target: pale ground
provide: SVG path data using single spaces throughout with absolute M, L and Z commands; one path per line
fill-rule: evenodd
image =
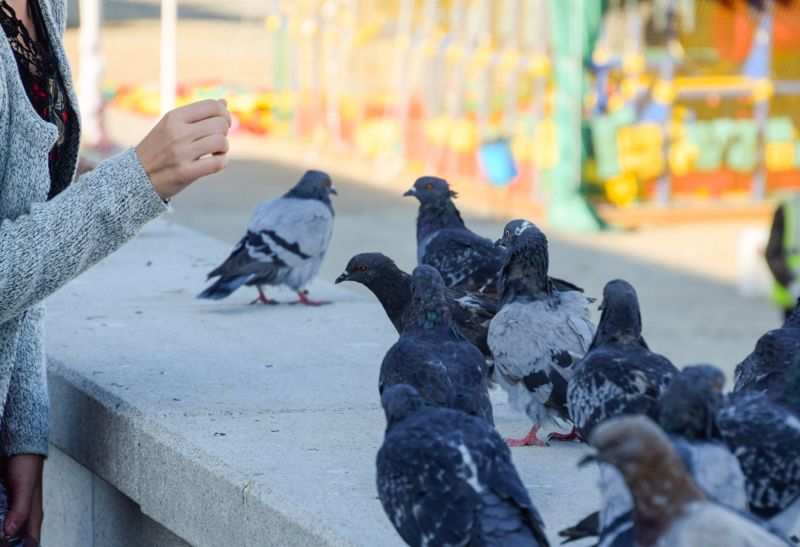
M 730 379 L 734 365 L 745 356 L 762 333 L 778 324 L 778 313 L 763 299 L 748 300 L 740 296 L 735 287 L 740 275 L 737 248 L 744 231 L 766 227 L 727 223 L 584 235 L 551 234 L 551 273 L 585 286 L 588 294 L 599 298 L 605 281 L 621 276 L 636 285 L 641 300 L 645 334 L 652 348 L 679 363 L 711 362 L 724 368 Z M 241 236 L 252 208 L 258 201 L 281 194 L 309 167 L 329 169 L 340 192 L 334 203 L 337 214 L 333 240 L 320 277 L 331 281 L 341 272 L 349 257 L 357 252 L 378 250 L 394 257 L 403 268 L 413 268 L 415 204 L 400 197 L 395 185 L 382 189 L 364 182 L 376 173 L 346 158 L 327 154 L 306 154 L 284 144 L 239 134 L 232 139 L 231 165 L 224 173 L 194 186 L 174 201 L 172 220 L 231 244 Z M 251 59 L 268 47 L 260 23 L 195 20 L 180 24 L 180 79 L 221 78 L 255 86 L 262 81 Z M 157 81 L 158 30 L 152 21 L 141 21 L 107 27 L 104 39 L 110 81 Z M 121 145 L 135 144 L 154 121 L 118 111 L 109 111 L 109 131 Z M 488 219 L 467 215 L 467 223 L 476 231 L 496 239 L 505 219 Z M 515 459 L 537 458 L 535 450 L 515 450 Z M 539 505 L 549 506 L 547 487 L 535 493 Z M 68 31 L 66 42 L 72 53 L 76 46 L 75 31 Z M 224 259 L 224 253 L 201 257 L 210 265 Z M 559 510 L 548 506 L 546 513 Z

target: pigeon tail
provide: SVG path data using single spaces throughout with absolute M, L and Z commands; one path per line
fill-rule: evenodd
M 241 276 L 225 276 L 220 278 L 212 285 L 199 294 L 197 298 L 202 299 L 221 300 L 227 297 L 243 285 L 247 281 L 250 276 L 248 275 L 243 275 Z

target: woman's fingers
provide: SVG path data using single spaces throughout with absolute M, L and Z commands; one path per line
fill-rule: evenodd
M 231 117 L 226 107 L 227 103 L 219 100 L 207 99 L 178 108 L 170 113 L 179 120 L 191 124 L 203 120 L 219 116 L 225 118 L 230 127 Z
M 42 456 L 28 455 L 17 455 L 8 458 L 6 466 L 6 481 L 9 489 L 10 503 L 10 509 L 6 516 L 4 533 L 10 536 L 17 535 L 24 525 L 33 517 L 39 519 L 39 528 L 41 524 L 41 516 L 32 513 L 41 513 L 41 485 L 43 461 Z
M 226 154 L 229 150 L 229 141 L 224 135 L 218 134 L 212 134 L 197 140 L 192 143 L 192 156 L 194 160 L 210 154 Z
M 189 167 L 188 173 L 196 179 L 219 172 L 227 166 L 229 160 L 227 154 L 217 154 L 213 155 L 208 155 L 195 160 Z
M 202 120 L 189 125 L 191 135 L 194 140 L 198 140 L 213 134 L 227 135 L 230 127 L 226 119 L 220 116 L 216 116 Z

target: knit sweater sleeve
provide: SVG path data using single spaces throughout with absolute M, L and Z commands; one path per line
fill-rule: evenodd
M 103 162 L 93 171 L 85 175 L 52 200 L 33 205 L 29 214 L 0 223 L 0 323 L 17 316 L 117 249 L 136 234 L 145 223 L 163 213 L 167 208 L 154 189 L 133 148 Z

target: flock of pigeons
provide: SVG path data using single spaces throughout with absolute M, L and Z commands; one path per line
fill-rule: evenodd
M 354 281 L 372 290 L 400 335 L 386 354 L 380 369 L 379 390 L 388 425 L 377 459 L 377 488 L 385 512 L 403 539 L 413 546 L 549 545 L 542 521 L 512 462 L 508 445 L 545 445 L 552 441 L 578 440 L 596 449 L 581 462 L 598 464 L 602 508 L 559 534 L 568 542 L 596 536 L 598 546 L 765 547 L 794 544 L 788 536 L 800 520 L 800 311 L 796 311 L 782 327 L 762 335 L 752 353 L 737 367 L 733 393 L 723 394 L 724 373 L 710 365 L 689 366 L 680 371 L 665 357 L 651 351 L 642 336 L 642 321 L 635 288 L 623 280 L 612 280 L 604 287 L 599 325 L 595 328 L 588 309 L 592 301 L 575 285 L 549 276 L 548 239 L 531 221 L 512 220 L 496 244 L 468 230 L 452 200 L 457 195 L 440 178 L 422 177 L 407 194 L 420 200 L 417 231 L 418 265 L 410 275 L 381 253 L 355 255 L 336 282 Z M 219 300 L 245 284 L 259 289 L 254 303 L 276 304 L 264 294 L 264 286 L 286 285 L 298 292 L 300 305 L 323 304 L 309 299 L 305 288 L 318 271 L 332 233 L 333 211 L 329 195 L 336 193 L 327 174 L 309 170 L 286 196 L 258 205 L 246 233 L 227 260 L 208 276 L 219 278 L 199 296 Z M 503 440 L 495 429 L 488 389 L 495 383 L 507 391 L 511 405 L 530 416 L 532 428 L 522 439 Z

